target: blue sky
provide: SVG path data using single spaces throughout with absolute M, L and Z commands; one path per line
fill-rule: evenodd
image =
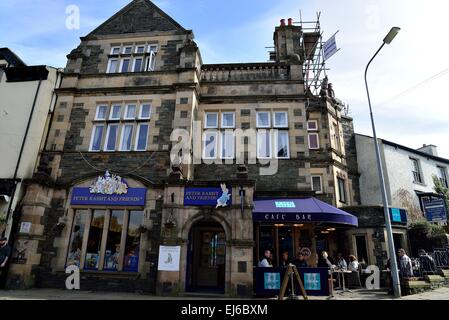
M 321 23 L 325 39 L 339 29 L 336 41 L 341 50 L 328 61 L 329 77 L 339 98 L 349 104 L 356 131 L 365 134 L 371 134 L 363 78 L 363 74 L 366 63 L 381 43 L 384 36 L 393 25 L 403 29 L 390 46 L 385 47 L 370 69 L 369 80 L 378 132 L 380 137 L 414 148 L 427 144 L 437 144 L 440 156 L 449 158 L 449 108 L 445 99 L 441 94 L 447 91 L 449 72 L 402 95 L 398 94 L 449 68 L 449 62 L 442 57 L 449 48 L 449 43 L 445 42 L 449 4 L 446 0 L 363 0 L 316 0 L 312 1 L 290 0 L 226 0 L 157 0 L 154 2 L 186 28 L 193 30 L 205 63 L 246 62 L 266 61 L 268 56 L 266 47 L 272 46 L 273 31 L 281 18 L 291 18 L 298 21 L 300 9 L 304 20 L 314 19 L 317 11 L 321 11 Z M 79 44 L 79 37 L 87 34 L 129 2 L 128 0 L 0 0 L 0 27 L 2 34 L 0 45 L 11 48 L 28 64 L 45 64 L 60 67 L 65 66 L 66 55 Z M 67 6 L 74 4 L 80 8 L 80 30 L 68 30 L 65 26 Z

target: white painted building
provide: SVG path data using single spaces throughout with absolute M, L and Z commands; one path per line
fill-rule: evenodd
M 420 202 L 418 196 L 419 193 L 434 193 L 434 182 L 432 177 L 435 175 L 442 181 L 445 186 L 448 186 L 448 179 L 449 159 L 438 157 L 437 151 L 437 147 L 433 145 L 426 145 L 416 150 L 387 140 L 379 139 L 379 146 L 383 165 L 388 201 L 390 207 L 405 207 L 404 201 L 405 195 L 409 195 L 410 199 L 409 203 L 413 202 L 416 208 L 421 208 Z M 357 160 L 358 164 L 361 200 L 361 205 L 381 205 L 382 201 L 379 186 L 379 182 L 374 145 L 372 137 L 356 134 Z

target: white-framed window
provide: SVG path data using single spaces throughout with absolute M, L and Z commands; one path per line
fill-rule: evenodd
M 207 112 L 206 114 L 205 112 L 205 121 L 204 128 L 218 128 L 218 113 Z
M 318 121 L 316 120 L 311 120 L 307 121 L 307 130 L 310 131 L 317 131 L 318 129 Z
M 124 124 L 122 128 L 120 143 L 120 151 L 130 151 L 132 147 L 132 140 L 134 125 L 132 124 Z
M 116 146 L 118 134 L 119 126 L 118 124 L 110 124 L 112 125 L 108 125 L 107 129 L 106 138 L 105 142 L 104 151 L 114 151 L 116 150 Z
M 134 120 L 136 117 L 136 112 L 137 106 L 134 104 L 130 104 L 126 105 L 124 120 Z
M 276 128 L 287 128 L 288 126 L 288 115 L 286 111 L 275 111 L 273 115 L 273 120 L 275 129 Z
M 134 58 L 132 70 L 134 72 L 141 72 L 142 70 L 143 62 L 143 58 L 141 57 L 137 58 Z
M 110 59 L 108 63 L 107 72 L 108 73 L 116 73 L 118 72 L 119 60 L 117 59 Z
M 445 167 L 441 166 L 437 166 L 438 172 L 438 177 L 441 182 L 442 183 L 444 187 L 448 188 L 449 187 L 448 182 L 447 173 L 447 169 Z
M 110 115 L 109 119 L 112 120 L 119 120 L 121 117 L 121 105 L 112 105 L 110 113 Z
M 203 132 L 203 159 L 213 159 L 217 158 L 217 149 L 218 143 L 217 139 L 218 135 L 218 132 L 214 131 L 208 131 L 210 130 Z
M 319 194 L 323 193 L 322 176 L 316 175 L 312 175 L 311 178 L 311 182 L 312 190 Z
M 158 46 L 156 45 L 149 45 L 148 48 L 148 53 L 154 52 L 155 54 L 158 50 Z
M 260 159 L 266 159 L 271 158 L 271 134 L 269 130 L 258 130 L 257 135 L 257 157 Z
M 106 120 L 107 115 L 108 107 L 107 105 L 98 105 L 96 109 L 95 118 L 95 120 Z
M 259 128 L 268 128 L 271 126 L 270 117 L 270 112 L 261 111 L 256 113 L 256 126 Z
M 220 155 L 222 159 L 234 159 L 235 155 L 235 135 L 233 130 L 229 130 L 227 131 L 221 132 L 221 140 Z
M 340 178 L 337 178 L 338 187 L 339 197 L 339 201 L 343 203 L 346 203 L 347 201 L 346 188 L 345 184 L 345 180 L 344 179 L 339 177 Z
M 155 70 L 156 56 L 156 52 L 152 51 L 149 54 L 149 55 L 146 60 L 145 71 L 153 71 Z
M 135 150 L 138 151 L 146 151 L 147 147 L 149 128 L 149 124 L 145 123 L 146 124 L 143 123 L 138 125 L 136 137 L 135 142 Z
M 233 112 L 223 112 L 221 115 L 221 128 L 235 128 L 235 113 Z
M 151 115 L 151 104 L 147 103 L 143 103 L 142 105 L 141 103 L 139 115 L 139 119 L 150 119 Z
M 423 179 L 420 165 L 419 160 L 414 158 L 410 158 L 410 159 L 412 163 L 412 167 L 413 181 L 416 183 L 420 183 L 420 184 L 424 183 Z
M 124 48 L 123 46 L 123 50 L 122 53 L 125 54 L 132 54 L 132 51 L 133 47 L 131 46 L 125 46 Z
M 318 133 L 309 133 L 308 135 L 308 139 L 309 149 L 319 149 L 319 137 Z
M 121 60 L 120 68 L 120 72 L 123 73 L 129 72 L 130 62 L 131 61 L 130 58 L 125 58 Z
M 289 138 L 288 131 L 277 131 L 275 135 L 276 137 L 276 141 L 275 139 L 276 144 L 275 148 L 276 152 L 276 158 L 281 159 L 287 159 L 290 157 L 289 152 Z
M 118 47 L 112 47 L 111 50 L 110 54 L 112 55 L 116 55 L 120 54 L 120 49 L 122 48 Z
M 103 135 L 105 125 L 95 125 L 93 128 L 91 138 L 89 150 L 92 151 L 99 151 L 101 150 L 101 146 Z
M 145 46 L 143 45 L 137 45 L 135 49 L 135 53 L 139 54 L 140 53 L 144 53 L 145 51 Z

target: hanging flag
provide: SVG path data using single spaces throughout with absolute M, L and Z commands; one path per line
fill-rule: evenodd
M 325 42 L 323 46 L 324 56 L 324 60 L 327 60 L 332 56 L 338 51 L 335 37 L 335 33 L 330 39 Z

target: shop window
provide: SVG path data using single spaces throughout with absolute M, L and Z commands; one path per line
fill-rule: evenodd
M 235 148 L 235 138 L 234 133 L 231 129 L 231 131 L 222 132 L 221 137 L 221 158 L 224 159 L 232 159 L 234 158 Z
M 203 149 L 203 159 L 215 159 L 217 156 L 217 152 L 216 154 L 217 148 L 217 132 L 213 132 L 207 131 L 203 133 L 203 140 L 204 144 Z
M 288 126 L 288 118 L 286 110 L 281 112 L 274 112 L 274 127 L 277 128 L 287 128 Z
M 124 219 L 124 212 L 120 210 L 112 210 L 110 218 L 109 225 L 104 258 L 104 270 L 115 271 L 119 270 L 120 252 L 120 248 Z
M 260 226 L 259 229 L 259 252 L 258 261 L 256 261 L 256 264 L 262 260 L 264 256 L 264 251 L 268 249 L 272 251 L 273 255 L 273 258 L 275 253 L 273 251 L 275 248 L 275 236 L 274 227 L 272 226 Z
M 82 250 L 82 246 L 85 229 L 87 213 L 87 210 L 76 210 L 72 228 L 72 232 L 70 238 L 69 247 L 66 264 L 67 266 L 71 265 L 75 265 L 80 267 L 81 256 Z
M 268 112 L 257 112 L 256 115 L 256 124 L 257 128 L 268 128 L 271 126 L 270 117 L 270 113 Z
M 98 270 L 99 267 L 99 263 L 102 239 L 106 210 L 94 210 L 89 231 L 84 269 L 91 270 Z
M 258 158 L 263 159 L 271 158 L 271 135 L 269 130 L 259 130 L 257 133 L 257 154 Z
M 367 244 L 365 235 L 357 235 L 355 236 L 356 248 L 356 255 L 359 262 L 362 262 L 363 260 L 367 263 L 369 263 L 368 256 Z
M 104 125 L 97 125 L 93 127 L 90 146 L 89 150 L 92 151 L 100 151 L 101 149 L 101 145 L 104 128 Z
M 338 183 L 339 201 L 346 204 L 347 200 L 345 184 L 345 180 L 341 178 L 337 178 Z
M 320 176 L 313 176 L 311 177 L 312 183 L 312 190 L 319 194 L 323 193 L 322 181 L 322 177 Z
M 123 270 L 126 272 L 137 272 L 138 270 L 139 259 L 140 243 L 140 233 L 139 228 L 143 223 L 143 211 L 130 211 L 129 216 L 129 221 L 127 230 L 126 237 L 124 256 L 124 261 Z
M 289 157 L 289 140 L 288 131 L 277 131 L 276 134 L 277 139 L 276 140 L 276 158 L 281 159 L 288 159 Z

